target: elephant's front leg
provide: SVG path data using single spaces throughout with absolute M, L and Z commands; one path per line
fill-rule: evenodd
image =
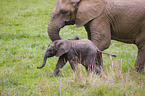
M 138 49 L 138 54 L 135 66 L 136 66 L 136 71 L 140 73 L 143 73 L 144 72 L 145 60 L 145 44 L 144 46 Z
M 99 18 L 98 18 L 85 25 L 85 28 L 88 34 L 88 38 L 101 50 L 104 50 L 108 48 L 110 44 L 111 40 L 110 24 L 105 17 L 101 17 Z M 98 51 L 96 59 L 96 64 L 100 66 L 101 69 L 103 66 L 103 64 L 102 53 L 99 53 Z
M 49 76 L 57 76 L 58 72 L 59 74 L 60 68 L 61 68 L 65 65 L 67 61 L 65 57 L 66 56 L 63 56 L 59 57 L 59 59 L 57 63 L 54 71 L 52 75 Z

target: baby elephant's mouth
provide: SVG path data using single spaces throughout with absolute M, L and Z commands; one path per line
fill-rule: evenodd
M 55 56 L 53 55 L 55 54 L 50 54 L 46 56 L 47 58 Z

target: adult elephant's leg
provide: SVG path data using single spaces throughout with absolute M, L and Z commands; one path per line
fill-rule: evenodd
M 145 60 L 145 43 L 144 46 L 143 44 L 141 48 L 138 47 L 138 54 L 135 66 L 136 66 L 136 71 L 140 73 L 143 73 L 144 72 Z
M 105 18 L 105 17 L 103 18 L 99 18 L 90 22 L 89 23 L 85 25 L 85 28 L 88 34 L 88 38 L 101 50 L 104 50 L 108 48 L 110 44 L 111 40 L 110 24 L 109 23 Z M 100 66 L 100 68 L 103 68 L 103 66 L 102 53 L 97 52 L 99 53 L 97 53 L 96 64 Z
M 145 60 L 145 26 L 141 26 L 143 27 L 140 29 L 142 29 L 140 33 L 137 37 L 136 40 L 136 44 L 138 48 L 138 54 L 135 66 L 136 67 L 136 71 L 140 73 L 143 73 L 144 72 Z
M 102 53 L 101 52 L 97 52 L 96 57 L 96 64 L 99 65 L 100 68 L 103 68 L 103 62 Z M 86 26 L 85 24 L 85 28 L 86 30 L 88 35 L 88 39 L 91 40 L 91 34 L 89 24 L 87 24 Z
M 87 30 L 88 39 L 91 40 L 91 34 L 89 24 L 86 24 L 85 26 L 86 32 Z
M 94 21 L 90 22 L 89 26 L 91 38 L 91 40 L 95 45 L 96 43 L 96 45 L 100 50 L 104 50 L 108 48 L 110 46 L 111 38 L 110 26 L 109 22 L 103 20 L 95 19 L 97 20 L 92 20 Z

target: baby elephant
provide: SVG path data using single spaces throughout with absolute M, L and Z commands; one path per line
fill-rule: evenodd
M 68 60 L 69 62 L 71 67 L 74 71 L 77 70 L 77 64 L 80 63 L 85 67 L 88 72 L 91 72 L 100 73 L 101 71 L 99 67 L 100 66 L 97 66 L 95 61 L 96 59 L 96 55 L 98 51 L 102 53 L 104 53 L 110 55 L 110 54 L 100 51 L 94 43 L 87 39 L 77 40 L 68 40 L 64 39 L 66 40 L 58 40 L 54 41 L 49 45 L 45 54 L 43 64 L 39 67 L 36 68 L 43 68 L 46 63 L 46 61 L 48 57 L 57 56 L 59 57 L 59 59 L 56 65 L 56 67 L 53 73 L 53 76 L 57 76 L 57 75 L 59 72 L 60 68 L 61 68 L 65 65 Z M 115 55 L 111 55 L 111 56 L 116 57 Z

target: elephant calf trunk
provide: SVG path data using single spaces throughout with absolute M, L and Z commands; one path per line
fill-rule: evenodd
M 39 69 L 44 67 L 46 63 L 47 57 L 45 53 L 43 64 L 39 67 L 36 67 Z

